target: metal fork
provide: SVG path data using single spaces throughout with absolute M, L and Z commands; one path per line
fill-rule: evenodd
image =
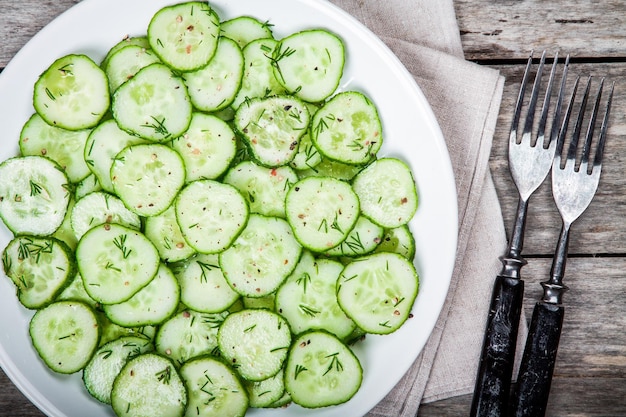
M 519 193 L 519 198 L 514 227 L 506 254 L 501 259 L 503 267 L 494 284 L 472 404 L 471 409 L 471 416 L 505 416 L 507 409 L 512 376 L 517 334 L 522 305 L 524 283 L 520 278 L 521 267 L 526 263 L 521 254 L 523 245 L 524 232 L 529 198 L 544 180 L 550 170 L 555 152 L 562 104 L 569 61 L 569 55 L 566 59 L 554 114 L 554 120 L 550 134 L 546 137 L 546 130 L 552 92 L 559 54 L 555 55 L 537 128 L 536 137 L 533 141 L 534 120 L 546 55 L 545 50 L 541 56 L 528 105 L 527 113 L 521 138 L 518 137 L 518 128 L 522 111 L 526 86 L 529 81 L 533 58 L 533 53 L 529 57 L 520 88 L 509 137 L 509 164 L 511 173 Z
M 605 79 L 601 80 L 586 133 L 579 167 L 576 163 L 578 145 L 584 120 L 585 110 L 591 84 L 591 76 L 586 85 L 564 164 L 562 161 L 562 152 L 578 83 L 577 79 L 559 137 L 558 144 L 552 170 L 552 185 L 554 199 L 562 218 L 562 227 L 556 248 L 549 280 L 541 283 L 544 291 L 541 301 L 535 305 L 520 369 L 517 386 L 512 399 L 512 417 L 541 416 L 545 414 L 562 326 L 564 314 L 562 299 L 567 288 L 563 283 L 568 247 L 570 226 L 587 208 L 594 196 L 598 186 L 602 164 L 608 122 L 614 87 L 613 83 L 609 94 L 594 157 L 590 165 L 590 156 L 594 131 Z

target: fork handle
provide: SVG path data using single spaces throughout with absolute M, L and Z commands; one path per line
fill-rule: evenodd
M 501 276 L 497 276 L 494 284 L 485 334 L 470 414 L 473 417 L 498 417 L 507 415 L 509 395 L 511 384 L 518 328 L 522 306 L 524 283 L 521 279 Z
M 522 358 L 517 384 L 513 394 L 511 416 L 519 417 L 530 416 L 544 416 L 546 410 L 564 316 L 564 306 L 540 301 L 535 305 L 524 352 Z

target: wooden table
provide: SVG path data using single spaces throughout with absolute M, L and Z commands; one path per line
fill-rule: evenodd
M 620 0 L 589 1 L 571 0 L 544 2 L 537 0 L 455 0 L 463 47 L 468 60 L 497 69 L 507 78 L 490 161 L 507 229 L 512 225 L 517 196 L 507 166 L 507 140 L 512 111 L 525 61 L 530 50 L 569 53 L 572 58 L 571 73 L 604 77 L 615 82 L 616 93 L 609 132 L 606 158 L 599 189 L 590 207 L 573 228 L 566 279 L 570 290 L 565 296 L 566 315 L 548 409 L 549 416 L 626 416 L 626 250 L 626 141 L 626 4 Z M 526 309 L 529 313 L 541 293 L 539 282 L 548 276 L 552 255 L 560 227 L 560 219 L 552 201 L 550 186 L 546 182 L 531 200 L 525 244 L 525 255 L 530 263 L 523 270 L 526 282 Z M 79 0 L 58 0 L 54 2 L 0 0 L 0 68 L 4 67 L 25 42 L 47 23 Z M 0 372 L 0 416 L 41 416 L 40 412 L 21 395 L 4 374 Z M 424 405 L 420 408 L 420 417 L 468 415 L 471 395 L 465 395 Z

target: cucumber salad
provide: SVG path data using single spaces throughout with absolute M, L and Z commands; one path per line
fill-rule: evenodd
M 408 224 L 418 209 L 418 195 L 411 170 L 401 158 L 378 155 L 385 136 L 375 103 L 363 92 L 339 87 L 349 52 L 340 37 L 324 28 L 309 28 L 277 38 L 272 24 L 250 16 L 222 16 L 206 2 L 192 1 L 165 6 L 154 14 L 143 36 L 127 37 L 112 46 L 101 63 L 79 52 L 60 57 L 43 72 L 33 87 L 33 113 L 21 130 L 18 155 L 0 163 L 0 217 L 14 237 L 2 251 L 3 270 L 14 285 L 18 301 L 33 314 L 28 331 L 34 348 L 47 367 L 60 374 L 81 373 L 86 393 L 111 408 L 117 416 L 244 416 L 250 408 L 325 407 L 346 403 L 360 389 L 364 370 L 352 346 L 366 342 L 367 334 L 388 335 L 409 320 L 420 282 L 414 265 L 415 243 Z

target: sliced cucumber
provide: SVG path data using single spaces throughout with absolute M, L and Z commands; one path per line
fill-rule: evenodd
M 277 95 L 284 94 L 285 90 L 275 77 L 272 65 L 271 57 L 274 49 L 278 43 L 275 39 L 268 38 L 254 40 L 248 43 L 242 50 L 244 57 L 244 71 L 242 79 L 241 87 L 232 105 L 236 109 L 247 99 L 266 97 Z
M 215 53 L 220 32 L 219 17 L 207 2 L 191 1 L 164 7 L 153 16 L 149 24 L 147 32 L 149 41 L 152 48 L 161 59 L 166 64 L 179 71 L 190 71 L 206 66 Z
M 282 39 L 272 53 L 272 62 L 276 79 L 284 86 L 286 90 L 305 101 L 316 103 L 324 100 L 334 93 L 342 77 L 345 59 L 343 42 L 338 36 L 326 30 L 320 29 L 313 29 L 294 33 Z
M 146 286 L 142 288 L 129 299 L 121 303 L 109 305 L 104 305 L 103 309 L 107 317 L 114 323 L 126 327 L 136 327 L 159 324 L 166 320 L 174 314 L 178 306 L 180 298 L 180 288 L 177 280 L 167 265 L 161 264 L 158 269 L 156 275 Z
M 294 184 L 287 194 L 285 203 L 287 220 L 291 226 L 298 241 L 305 247 L 314 251 L 323 252 L 338 245 L 345 240 L 349 233 L 356 223 L 359 216 L 359 201 L 350 184 L 330 177 L 307 177 Z
M 359 217 L 354 227 L 349 233 L 345 240 L 339 245 L 325 252 L 326 255 L 335 256 L 347 256 L 351 257 L 365 255 L 375 250 L 383 239 L 384 229 L 364 216 Z
M 71 214 L 71 225 L 75 235 L 79 239 L 90 229 L 98 225 L 109 223 L 116 223 L 137 230 L 141 229 L 141 220 L 138 215 L 128 210 L 121 200 L 114 195 L 101 191 L 97 191 L 89 194 L 81 198 L 74 204 Z
M 66 244 L 54 238 L 29 236 L 18 236 L 11 240 L 3 252 L 2 257 L 4 272 L 12 281 L 16 287 L 18 299 L 28 309 L 39 309 L 53 302 L 59 293 L 69 284 L 76 274 L 76 266 L 73 254 Z
M 104 71 L 88 56 L 80 54 L 71 54 L 59 58 L 44 71 L 35 84 L 34 90 L 33 103 L 35 110 L 48 124 L 70 130 L 77 130 L 90 128 L 96 126 L 109 109 L 110 99 L 108 81 Z
M 111 181 L 115 192 L 128 208 L 139 216 L 153 216 L 164 212 L 173 202 L 179 190 L 183 187 L 185 180 L 185 167 L 181 156 L 174 150 L 167 146 L 160 144 L 142 144 L 128 146 L 116 156 L 111 168 Z
M 165 64 L 155 63 L 141 69 L 130 80 L 123 84 L 115 91 L 112 101 L 112 113 L 119 126 L 125 131 L 155 142 L 165 142 L 181 135 L 187 130 L 191 119 L 192 105 L 185 85 L 182 79 L 174 74 Z
M 146 353 L 129 360 L 123 367 L 114 381 L 111 396 L 111 405 L 117 417 L 180 417 L 184 415 L 187 403 L 187 395 L 185 387 L 178 372 L 171 361 L 164 357 L 153 353 Z
M 218 331 L 218 344 L 221 353 L 225 360 L 235 368 L 238 374 L 248 381 L 260 381 L 276 375 L 282 367 L 287 356 L 291 340 L 290 328 L 284 318 L 277 314 L 268 310 L 258 309 L 245 309 L 227 316 Z
M 234 100 L 241 85 L 243 73 L 244 59 L 242 51 L 234 41 L 225 37 L 220 37 L 215 55 L 207 65 L 195 71 L 184 73 L 183 75 L 192 103 L 197 109 L 207 112 L 219 111 L 228 107 Z
M 174 262 L 181 261 L 194 255 L 196 252 L 186 241 L 183 236 L 176 218 L 175 205 L 171 205 L 168 209 L 159 215 L 147 217 L 144 224 L 144 234 L 154 245 L 157 249 L 161 258 L 165 262 Z
M 332 160 L 354 165 L 366 164 L 375 157 L 383 142 L 382 127 L 376 107 L 364 94 L 353 91 L 346 91 L 335 95 L 316 113 L 311 122 L 311 139 L 322 155 Z
M 101 68 L 105 69 L 108 63 L 109 58 L 118 51 L 123 48 L 127 46 L 134 45 L 139 46 L 143 48 L 150 48 L 149 42 L 146 36 L 134 36 L 132 37 L 127 35 L 121 40 L 111 47 L 100 64 Z
M 89 168 L 97 178 L 103 189 L 108 192 L 113 193 L 114 189 L 111 181 L 110 172 L 115 156 L 126 147 L 147 142 L 146 140 L 130 134 L 120 129 L 115 120 L 110 119 L 103 122 L 93 129 L 86 142 L 84 152 L 84 158 Z
M 74 195 L 75 199 L 79 199 L 92 192 L 98 191 L 102 191 L 103 189 L 97 177 L 91 172 L 87 177 L 79 182 L 75 187 L 74 191 Z M 68 211 L 70 210 L 68 207 Z
M 346 345 L 334 336 L 324 331 L 312 331 L 303 334 L 296 339 L 291 346 L 285 370 L 285 387 L 294 402 L 306 408 L 316 408 L 340 404 L 349 400 L 358 390 L 362 381 L 362 368 L 358 359 Z
M 235 41 L 243 49 L 246 45 L 252 41 L 259 39 L 273 38 L 273 34 L 271 29 L 271 25 L 267 22 L 262 22 L 256 18 L 251 16 L 238 16 L 221 23 L 220 28 L 221 26 L 222 35 Z
M 211 314 L 201 313 L 185 309 L 163 323 L 156 334 L 155 343 L 157 352 L 169 358 L 178 366 L 194 358 L 206 355 L 219 355 L 217 337 L 219 328 L 229 312 Z
M 211 180 L 199 180 L 190 183 L 180 191 L 175 201 L 176 216 L 185 240 L 197 251 L 203 253 L 217 253 L 227 248 L 245 227 L 248 216 L 248 207 L 243 197 L 234 187 Z
M 41 236 L 53 234 L 64 220 L 70 198 L 68 179 L 61 167 L 51 160 L 41 156 L 13 157 L 0 163 L 0 217 L 8 228 L 15 234 L 28 234 Z
M 224 178 L 224 182 L 232 185 L 237 188 L 246 199 L 248 203 L 251 213 L 261 214 L 266 216 L 285 217 L 285 198 L 288 191 L 294 183 L 298 181 L 297 175 L 289 166 L 285 166 L 274 168 L 263 167 L 252 161 L 244 161 L 229 170 Z
M 375 252 L 392 252 L 397 253 L 407 258 L 408 260 L 413 261 L 415 254 L 415 240 L 407 224 L 398 227 L 385 230 L 384 234 L 380 243 L 375 250 Z
M 382 252 L 359 258 L 347 265 L 339 277 L 337 284 L 337 298 L 340 305 L 347 315 L 355 321 L 358 327 L 369 333 L 382 334 L 388 334 L 394 332 L 407 320 L 418 292 L 419 282 L 419 277 L 412 263 L 399 254 Z
M 151 64 L 161 62 L 157 55 L 153 53 L 151 49 L 140 45 L 127 45 L 116 51 L 108 58 L 106 67 L 104 67 L 105 72 L 109 81 L 109 87 L 112 94 L 122 84 L 130 79 L 141 69 Z
M 336 291 L 337 280 L 344 267 L 340 262 L 327 259 L 316 259 L 309 251 L 305 251 L 294 271 L 281 287 L 277 291 L 275 303 L 277 312 L 287 319 L 293 333 L 298 334 L 311 329 L 324 329 L 343 339 L 352 333 L 356 327 L 354 323 L 343 311 L 337 302 Z
M 248 394 L 249 402 L 250 407 L 257 408 L 261 408 L 270 407 L 272 404 L 281 399 L 285 391 L 284 382 L 284 369 L 282 368 L 276 375 L 261 381 L 252 382 L 250 381 L 245 381 L 244 385 Z
M 189 403 L 187 408 L 186 417 L 202 416 L 207 417 L 244 417 L 248 408 L 248 396 L 237 375 L 231 368 L 218 359 L 209 357 L 204 357 L 187 362 L 181 367 L 180 372 L 188 392 L 189 398 Z
M 76 251 L 77 264 L 87 292 L 93 299 L 103 304 L 116 304 L 127 300 L 152 280 L 156 275 L 159 265 L 159 255 L 153 244 L 142 234 L 137 231 L 118 224 L 104 224 L 93 228 L 83 235 L 78 244 Z
M 399 227 L 408 223 L 417 211 L 418 199 L 415 182 L 408 166 L 401 160 L 394 158 L 382 158 L 372 163 L 355 177 L 353 181 L 353 187 L 359 198 L 363 214 L 382 227 L 389 228 Z
M 335 161 L 322 157 L 320 162 L 311 168 L 299 170 L 298 173 L 301 178 L 312 176 L 318 176 L 331 177 L 346 181 L 351 181 L 364 167 L 364 165 L 351 165 Z
M 191 123 L 188 130 L 182 136 L 175 139 L 171 142 L 171 146 L 180 154 L 183 159 L 186 171 L 186 182 L 202 179 L 215 179 L 219 177 L 228 169 L 236 154 L 236 139 L 235 134 L 230 126 L 216 116 L 195 112 L 192 116 Z
M 245 228 L 229 248 L 219 254 L 219 262 L 225 277 L 232 288 L 241 295 L 251 297 L 261 297 L 274 292 L 295 267 L 300 256 L 302 248 L 295 238 L 289 224 L 284 220 L 280 218 L 251 214 L 247 224 Z
M 149 352 L 154 349 L 152 342 L 146 338 L 138 336 L 124 336 L 107 343 L 99 347 L 89 362 L 85 367 L 83 373 L 83 382 L 88 392 L 96 399 L 106 404 L 111 404 L 111 393 L 114 380 L 128 360 L 129 360 L 141 354 Z
M 287 164 L 292 161 L 297 153 L 300 139 L 306 132 L 309 124 L 310 116 L 307 106 L 302 101 L 290 96 L 273 96 L 266 98 L 257 98 L 246 100 L 238 109 L 235 115 L 234 123 L 236 128 L 241 134 L 250 150 L 252 157 L 263 166 L 276 167 Z
M 19 140 L 20 153 L 25 156 L 30 155 L 38 155 L 47 157 L 58 163 L 65 171 L 71 183 L 78 183 L 91 173 L 82 155 L 82 151 L 84 147 L 91 130 L 89 129 L 75 130 L 73 131 L 50 125 L 43 120 L 40 115 L 36 113 L 31 116 L 22 129 Z
M 76 273 L 67 286 L 63 290 L 56 298 L 56 301 L 71 300 L 80 301 L 88 305 L 94 309 L 99 309 L 101 308 L 100 304 L 93 300 L 85 290 L 82 278 L 80 274 Z
M 38 310 L 31 319 L 29 332 L 34 347 L 45 364 L 53 371 L 64 374 L 73 374 L 86 366 L 98 346 L 99 336 L 99 325 L 94 311 L 84 303 L 75 301 L 58 301 Z
M 228 284 L 219 265 L 219 256 L 216 254 L 199 254 L 174 265 L 173 269 L 180 284 L 181 290 L 181 302 L 195 311 L 207 313 L 216 313 L 221 312 L 229 308 L 240 296 Z

